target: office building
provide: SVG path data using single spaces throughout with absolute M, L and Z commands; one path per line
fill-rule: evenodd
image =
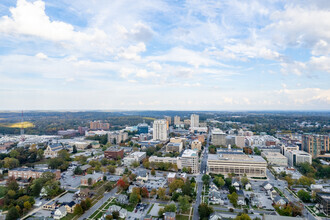
M 176 142 L 178 143 L 173 142 L 169 142 L 166 146 L 166 152 L 176 152 L 180 153 L 182 151 L 183 147 L 183 143 L 181 142 Z
M 296 145 L 291 145 L 285 146 L 287 145 L 281 145 L 280 149 L 281 147 L 280 151 L 282 155 L 285 155 L 285 152 L 288 151 L 299 150 L 299 147 Z
M 180 117 L 178 116 L 174 116 L 174 125 L 179 126 L 181 124 Z
M 165 116 L 165 120 L 167 121 L 169 127 L 172 123 L 171 120 L 171 116 Z
M 215 129 L 213 130 L 212 131 L 211 141 L 214 146 L 215 145 L 219 145 L 226 146 L 226 134 L 222 131 L 219 129 Z
M 306 134 L 308 135 L 302 135 L 302 150 L 306 152 L 311 154 L 313 158 L 322 157 L 330 157 L 330 153 L 329 136 L 327 135 L 312 135 Z M 327 156 L 326 154 L 327 152 Z
M 196 127 L 199 127 L 199 115 L 195 114 L 192 114 L 191 116 L 190 123 L 190 127 L 194 127 L 192 128 Z
M 281 154 L 282 153 L 276 152 L 264 152 L 264 150 L 261 154 L 262 157 L 266 158 L 267 162 L 271 165 L 278 166 L 282 166 L 287 167 L 288 165 L 288 158 Z
M 207 163 L 208 165 L 208 169 L 209 173 L 222 174 L 227 175 L 233 173 L 236 175 L 242 176 L 246 175 L 249 177 L 266 177 L 267 162 L 260 156 L 250 156 L 243 154 L 209 154 Z
M 198 140 L 193 140 L 191 144 L 191 149 L 194 150 L 201 151 L 202 145 L 202 143 Z
M 235 144 L 237 147 L 244 148 L 245 146 L 245 137 L 243 136 L 235 136 Z
M 138 132 L 138 134 L 147 134 L 149 131 L 148 124 L 144 123 L 142 124 L 138 124 L 137 128 Z
M 185 119 L 184 121 L 184 125 L 186 125 L 190 126 L 191 122 L 191 120 L 189 119 Z
M 155 140 L 166 141 L 168 137 L 167 121 L 163 119 L 161 120 L 155 120 L 153 124 L 153 140 Z
M 124 156 L 124 149 L 117 147 L 109 147 L 108 149 L 104 151 L 104 157 L 110 159 L 114 159 L 123 158 Z
M 284 157 L 285 155 L 288 159 L 288 164 L 290 167 L 295 166 L 300 163 L 304 163 L 306 162 L 310 164 L 312 163 L 312 156 L 308 153 L 304 151 L 296 150 L 288 150 L 284 152 Z
M 188 169 L 190 168 L 192 173 L 197 173 L 199 172 L 199 168 L 198 155 L 196 150 L 186 149 L 178 159 L 178 169 L 188 168 Z
M 157 163 L 161 162 L 166 163 L 177 164 L 178 159 L 175 157 L 163 157 L 152 156 L 148 158 L 150 159 L 149 160 L 150 164 L 152 162 Z
M 12 177 L 16 179 L 18 178 L 25 179 L 29 179 L 31 178 L 36 179 L 41 177 L 43 173 L 48 172 L 54 173 L 57 180 L 61 178 L 61 174 L 60 170 L 48 169 L 40 169 L 40 170 L 29 168 L 15 168 L 13 169 L 8 171 L 8 177 Z

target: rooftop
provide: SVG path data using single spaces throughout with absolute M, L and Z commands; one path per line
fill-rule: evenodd
M 117 146 L 115 147 L 110 147 L 105 151 L 117 152 L 122 151 L 120 150 L 124 150 L 123 149 Z
M 197 154 L 195 150 L 187 149 L 182 153 L 182 156 L 180 157 L 188 157 L 197 156 Z
M 250 156 L 243 154 L 208 154 L 208 160 L 217 160 L 222 161 L 220 160 L 226 161 L 224 160 L 228 161 L 245 162 L 253 162 L 266 163 L 266 161 L 260 156 L 254 156 L 248 155 Z

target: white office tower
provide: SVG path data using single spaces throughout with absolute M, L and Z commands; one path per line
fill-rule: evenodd
M 168 137 L 167 121 L 164 119 L 160 120 L 155 120 L 153 124 L 153 140 L 155 140 L 166 141 Z
M 191 127 L 199 127 L 199 115 L 195 114 L 192 114 L 191 117 Z

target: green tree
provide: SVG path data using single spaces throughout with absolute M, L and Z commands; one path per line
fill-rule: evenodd
M 155 176 L 156 174 L 155 170 L 156 169 L 152 168 L 151 173 L 151 175 Z
M 26 210 L 30 210 L 32 206 L 29 201 L 25 201 L 27 202 L 24 202 L 24 207 Z
M 169 188 L 170 192 L 171 193 L 177 190 L 178 189 L 183 187 L 184 183 L 182 179 L 175 179 L 169 184 Z
M 42 149 L 38 149 L 37 154 L 37 158 L 39 161 L 43 159 L 44 159 L 44 151 Z
M 251 220 L 251 219 L 248 214 L 244 213 L 241 213 L 240 215 L 239 213 L 235 219 L 236 220 Z
M 237 206 L 238 196 L 236 192 L 232 192 L 234 193 L 227 195 L 227 196 L 229 200 L 234 206 L 235 208 Z
M 245 176 L 241 178 L 241 182 L 243 186 L 244 188 L 245 186 L 248 182 L 248 178 Z
M 32 184 L 31 187 L 31 194 L 36 197 L 38 197 L 39 196 L 43 185 L 42 180 L 43 179 L 35 179 Z
M 311 197 L 310 193 L 302 189 L 298 191 L 298 197 L 304 202 L 309 202 L 311 198 Z
M 75 154 L 78 152 L 77 149 L 76 145 L 73 145 L 73 148 L 72 153 Z
M 92 178 L 88 178 L 88 185 L 91 186 L 92 184 Z
M 226 178 L 225 179 L 225 184 L 227 187 L 231 186 L 232 182 L 232 178 L 228 177 Z
M 119 211 L 113 211 L 112 213 L 113 219 L 119 219 Z
M 74 215 L 78 215 L 78 216 L 82 215 L 84 211 L 83 210 L 80 204 L 77 204 L 75 208 L 74 209 Z
M 6 216 L 6 220 L 15 220 L 19 218 L 19 214 L 18 210 L 14 207 L 10 208 L 7 215 Z
M 6 168 L 12 169 L 18 167 L 19 165 L 20 164 L 18 159 L 6 157 L 5 159 L 4 157 L 4 165 L 2 165 Z
M 208 206 L 206 203 L 203 203 L 198 206 L 198 212 L 201 220 L 202 219 L 208 219 L 210 215 L 214 212 L 213 208 Z
M 188 195 L 187 197 L 186 195 L 184 196 L 180 196 L 178 199 L 179 204 L 179 208 L 181 212 L 185 212 L 189 209 L 190 205 L 189 200 L 190 199 Z
M 210 178 L 210 176 L 206 174 L 205 173 L 202 177 L 202 180 L 205 185 L 209 184 Z
M 130 203 L 134 205 L 135 206 L 140 200 L 139 199 L 139 195 L 135 192 L 134 192 L 130 194 L 130 198 L 129 199 Z
M 157 194 L 160 199 L 164 200 L 165 198 L 166 193 L 164 192 L 166 192 L 165 188 L 160 188 L 157 190 Z
M 67 150 L 63 149 L 64 150 L 60 150 L 58 153 L 57 157 L 66 161 L 69 161 L 70 159 L 70 155 Z
M 192 190 L 191 183 L 189 179 L 188 178 L 182 188 L 182 193 L 185 195 L 190 196 L 192 192 Z
M 20 154 L 17 150 L 13 149 L 15 150 L 11 150 L 9 154 L 11 158 L 17 158 Z
M 216 186 L 221 188 L 222 187 L 225 185 L 225 182 L 222 177 L 216 176 L 213 181 Z
M 83 171 L 80 166 L 77 166 L 74 171 L 74 174 L 77 175 L 82 175 L 83 173 Z
M 8 178 L 8 179 L 6 183 L 6 187 L 7 185 L 8 190 L 12 190 L 16 192 L 19 190 L 19 186 L 16 180 L 12 177 Z

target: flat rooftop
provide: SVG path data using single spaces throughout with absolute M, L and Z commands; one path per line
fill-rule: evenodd
M 262 152 L 263 155 L 268 158 L 268 157 L 277 158 L 287 158 L 285 156 L 278 152 Z
M 197 156 L 197 154 L 195 150 L 188 149 L 186 150 L 182 153 L 181 157 L 188 157 Z
M 208 161 L 212 160 L 225 161 L 242 162 L 253 162 L 266 163 L 266 161 L 260 156 L 254 156 L 248 155 L 250 156 L 243 154 L 208 154 Z

